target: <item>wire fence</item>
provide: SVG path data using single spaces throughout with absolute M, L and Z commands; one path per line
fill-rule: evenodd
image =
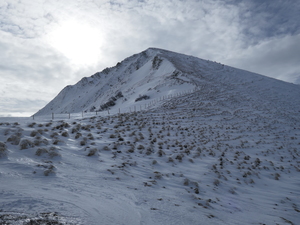
M 158 98 L 153 99 L 145 100 L 142 102 L 136 102 L 135 105 L 127 107 L 119 108 L 115 108 L 106 110 L 89 112 L 83 111 L 80 113 L 62 113 L 60 114 L 56 113 L 52 113 L 48 115 L 38 116 L 32 116 L 33 120 L 37 119 L 40 120 L 50 120 L 48 119 L 55 120 L 76 119 L 81 118 L 97 116 L 103 116 L 114 115 L 124 113 L 130 113 L 139 111 L 148 110 L 154 107 L 158 106 L 158 104 L 175 97 L 179 97 L 185 95 L 190 94 L 199 89 L 196 88 L 189 91 L 184 91 L 173 94 L 161 96 Z

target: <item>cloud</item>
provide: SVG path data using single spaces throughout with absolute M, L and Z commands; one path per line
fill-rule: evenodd
M 12 0 L 8 0 L 0 3 L 0 89 L 2 93 L 0 101 L 0 108 L 22 110 L 21 105 L 30 105 L 31 110 L 38 110 L 54 97 L 64 86 L 75 83 L 85 76 L 89 76 L 124 59 L 149 47 L 158 47 L 224 63 L 237 67 L 291 82 L 299 82 L 300 78 L 299 69 L 299 52 L 300 18 L 299 14 L 300 6 L 297 1 L 289 0 L 284 1 L 276 0 L 268 0 L 264 1 L 256 0 L 243 1 L 239 0 L 167 0 L 163 1 L 149 0 L 81 0 L 48 1 L 40 0 L 35 1 L 23 0 L 17 3 Z M 81 24 L 78 28 L 87 25 L 91 29 L 95 29 L 99 34 L 99 44 L 94 46 L 100 54 L 95 54 L 93 62 L 80 65 L 76 64 L 49 42 L 49 35 L 58 27 L 62 25 L 66 21 L 74 21 Z M 5 98 L 14 103 L 7 104 Z
M 247 70 L 259 73 L 282 80 L 290 82 L 299 82 L 300 74 L 300 44 L 300 34 L 294 36 L 288 35 L 281 37 L 272 38 L 262 41 L 256 45 L 250 46 L 246 49 L 240 50 L 240 52 L 236 52 L 236 56 L 227 60 L 227 63 L 237 67 L 243 68 Z

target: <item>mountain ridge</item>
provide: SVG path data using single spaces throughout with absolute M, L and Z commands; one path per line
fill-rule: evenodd
M 117 63 L 114 67 L 107 68 L 89 77 L 85 77 L 73 85 L 68 85 L 51 101 L 43 108 L 36 113 L 35 116 L 45 115 L 53 113 L 73 113 L 95 111 L 99 111 L 116 107 L 122 108 L 137 105 L 136 99 L 144 95 L 150 98 L 144 102 L 150 101 L 154 98 L 160 98 L 167 95 L 203 87 L 208 86 L 213 90 L 231 88 L 236 88 L 241 89 L 240 86 L 246 86 L 255 95 L 259 92 L 266 91 L 266 86 L 276 95 L 276 89 L 282 89 L 284 93 L 288 89 L 293 92 L 299 93 L 299 86 L 281 81 L 258 74 L 224 65 L 220 63 L 205 60 L 195 57 L 156 48 L 149 48 L 144 51 L 126 58 L 121 62 Z M 295 93 L 290 96 L 285 97 L 285 101 L 290 97 L 295 95 Z M 264 96 L 269 96 L 265 92 Z M 119 94 L 119 98 L 115 98 Z

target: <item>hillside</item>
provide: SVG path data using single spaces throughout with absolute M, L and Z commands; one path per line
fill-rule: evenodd
M 37 113 L 35 118 L 0 118 L 0 224 L 142 224 L 148 225 L 167 224 L 237 224 L 298 224 L 300 220 L 300 99 L 300 86 L 291 84 L 205 60 L 157 49 L 150 49 L 126 59 L 117 66 L 80 81 L 76 85 L 65 88 L 58 96 L 43 109 Z M 115 105 L 110 105 L 110 115 L 105 110 L 94 116 L 76 114 L 70 119 L 50 119 L 49 112 L 64 113 L 71 106 L 77 93 L 84 100 L 78 107 L 74 102 L 73 112 L 87 110 L 98 101 L 99 107 L 113 96 L 117 96 L 120 91 L 123 96 L 114 100 Z M 135 113 L 126 109 L 137 105 Z M 134 101 L 144 95 L 151 97 Z M 150 103 L 147 107 L 138 107 Z
M 217 63 L 193 57 L 160 49 L 150 48 L 140 53 L 132 56 L 119 63 L 114 67 L 105 69 L 101 72 L 97 73 L 90 77 L 86 77 L 82 79 L 76 84 L 65 87 L 53 100 L 42 109 L 35 114 L 37 116 L 55 114 L 88 112 L 95 111 L 126 109 L 132 107 L 140 108 L 149 102 L 156 99 L 161 99 L 167 96 L 176 96 L 182 92 L 198 90 L 211 97 L 217 97 L 216 94 L 221 92 L 225 94 L 224 98 L 231 98 L 231 96 L 236 94 L 246 98 L 250 98 L 255 101 L 259 100 L 261 96 L 266 97 L 269 101 L 273 99 L 279 99 L 285 102 L 290 102 L 299 101 L 298 98 L 292 99 L 299 91 L 299 86 L 290 84 L 277 80 Z

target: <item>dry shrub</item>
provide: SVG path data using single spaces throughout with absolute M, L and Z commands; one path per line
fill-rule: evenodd
M 7 148 L 5 144 L 6 143 L 0 142 L 0 158 L 6 156 L 7 152 Z
M 91 156 L 95 155 L 98 151 L 98 149 L 96 148 L 92 148 L 91 150 L 90 148 L 88 155 L 86 156 Z
M 66 131 L 65 131 L 60 135 L 64 137 L 69 137 L 69 133 Z
M 20 142 L 19 147 L 20 145 L 20 150 L 26 149 L 34 147 L 34 143 L 27 139 L 22 139 Z
M 30 135 L 31 137 L 35 137 L 38 133 L 37 131 L 33 130 Z
M 159 151 L 157 152 L 159 157 L 161 157 L 166 154 L 165 153 L 164 151 L 160 149 L 161 150 L 157 150 Z
M 145 149 L 146 148 L 142 145 L 138 145 L 137 148 L 139 150 Z
M 38 148 L 35 154 L 35 155 L 40 156 L 43 154 L 48 153 L 48 150 L 44 148 Z
M 41 141 L 41 138 L 37 138 L 39 139 L 34 140 L 34 145 L 37 146 L 44 145 L 48 145 L 49 143 L 50 142 L 46 139 L 42 139 Z
M 76 133 L 75 138 L 76 139 L 80 138 L 82 135 L 81 133 Z
M 11 135 L 7 140 L 7 142 L 9 142 L 13 145 L 19 145 L 20 141 L 20 136 L 19 136 L 15 134 Z
M 215 186 L 219 186 L 220 185 L 220 181 L 217 179 L 215 179 L 213 183 Z
M 104 146 L 103 149 L 103 150 L 108 151 L 110 151 L 110 148 L 108 146 Z

